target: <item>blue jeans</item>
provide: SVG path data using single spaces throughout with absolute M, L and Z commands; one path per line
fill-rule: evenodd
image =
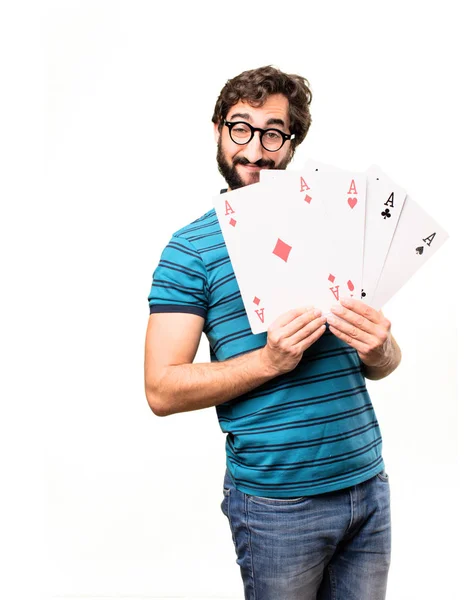
M 390 521 L 390 497 L 388 477 L 383 472 L 367 481 L 347 489 L 314 496 L 280 499 L 251 496 L 237 490 L 227 471 L 224 482 L 224 497 L 221 507 L 229 522 L 243 581 L 246 600 L 383 600 L 385 596 L 390 559 L 391 536 Z

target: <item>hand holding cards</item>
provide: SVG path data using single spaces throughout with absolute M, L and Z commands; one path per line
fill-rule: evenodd
M 380 308 L 448 237 L 445 231 L 377 167 L 372 167 L 365 173 L 352 173 L 311 161 L 302 172 L 262 170 L 260 182 L 214 198 L 214 204 L 253 333 L 263 333 L 273 321 L 288 310 L 307 305 L 314 305 L 325 313 L 344 296 L 361 299 L 375 308 Z

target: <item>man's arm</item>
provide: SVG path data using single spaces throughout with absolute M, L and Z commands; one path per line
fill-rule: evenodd
M 179 313 L 155 313 L 150 315 L 145 344 L 145 391 L 150 408 L 157 416 L 162 416 L 214 406 L 235 398 L 296 367 L 302 357 L 303 352 L 325 332 L 325 318 L 313 309 L 302 308 L 287 312 L 276 320 L 269 328 L 265 347 L 229 360 L 220 362 L 191 364 L 196 354 L 203 329 L 204 319 L 198 315 Z
M 381 379 L 393 372 L 401 362 L 401 351 L 391 332 L 391 322 L 386 319 L 381 311 L 377 311 L 360 300 L 350 298 L 341 300 L 341 306 L 332 307 L 333 316 L 328 317 L 329 328 L 332 333 L 356 349 L 363 364 L 363 372 L 366 378 L 374 380 Z

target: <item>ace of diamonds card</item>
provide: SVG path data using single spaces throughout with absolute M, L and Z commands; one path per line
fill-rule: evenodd
M 310 224 L 321 223 L 323 219 L 323 206 L 319 200 L 308 202 L 305 193 L 292 202 L 288 200 L 288 195 L 260 182 L 219 196 L 214 199 L 214 204 L 253 334 L 265 332 L 270 324 L 283 313 L 295 308 L 317 304 L 318 271 L 323 268 L 314 259 L 314 242 L 310 234 L 311 228 Z

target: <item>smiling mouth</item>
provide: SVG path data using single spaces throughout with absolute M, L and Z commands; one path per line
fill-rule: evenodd
M 259 171 L 263 169 L 267 169 L 269 167 L 255 165 L 251 164 L 246 164 L 248 165 L 240 165 L 242 166 L 248 170 L 251 171 Z

